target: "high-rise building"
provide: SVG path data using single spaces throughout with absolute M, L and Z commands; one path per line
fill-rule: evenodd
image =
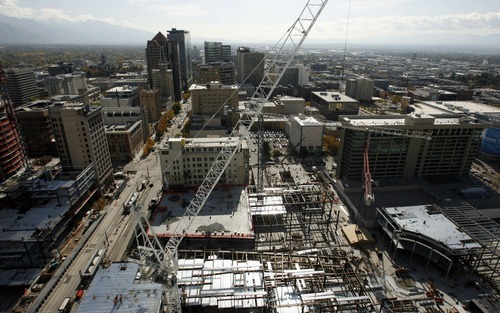
M 154 69 L 152 74 L 153 76 L 153 82 L 152 89 L 159 89 L 161 99 L 171 98 L 169 99 L 175 99 L 175 94 L 174 75 L 172 70 L 168 68 L 168 63 L 162 61 L 159 65 L 159 69 Z
M 205 41 L 204 44 L 204 55 L 205 59 L 204 62 L 207 63 L 221 61 L 222 59 L 222 42 L 211 42 Z
M 229 45 L 222 45 L 221 50 L 222 54 L 221 57 L 221 61 L 224 62 L 232 62 L 231 57 L 231 46 Z
M 192 73 L 191 50 L 191 40 L 189 31 L 181 30 L 177 30 L 176 28 L 172 28 L 172 29 L 168 31 L 167 38 L 178 43 L 179 51 L 182 88 L 185 91 L 187 91 L 193 80 Z
M 49 107 L 49 112 L 59 155 L 62 167 L 83 169 L 92 163 L 96 172 L 97 182 L 97 186 L 103 193 L 112 181 L 112 166 L 109 148 L 105 133 L 104 120 L 102 112 L 102 107 L 85 105 L 78 103 L 56 103 Z
M 176 41 L 170 40 L 159 31 L 158 34 L 151 40 L 147 42 L 146 53 L 147 68 L 150 87 L 154 87 L 153 80 L 153 71 L 156 69 L 160 69 L 160 63 L 168 63 L 168 68 L 172 70 L 174 86 L 174 101 L 180 101 L 182 93 L 181 84 L 181 68 L 179 47 Z
M 259 85 L 262 80 L 264 76 L 264 62 L 265 54 L 261 52 L 253 52 L 247 47 L 239 47 L 237 50 L 237 82 L 240 84 L 244 82 L 253 84 L 255 86 Z
M 165 177 L 169 187 L 181 186 L 184 187 L 198 187 L 203 181 L 220 151 L 224 145 L 239 145 L 237 151 L 219 181 L 220 184 L 227 184 L 231 185 L 240 184 L 248 184 L 249 162 L 248 164 L 249 154 L 248 147 L 245 141 L 239 143 L 234 140 L 228 142 L 228 138 L 221 138 L 172 138 L 160 144 L 159 152 L 161 168 L 162 173 L 165 173 Z
M 22 130 L 23 137 L 23 141 L 25 145 L 27 155 L 31 157 L 53 156 L 57 156 L 57 152 L 53 134 L 52 126 L 49 115 L 48 107 L 52 102 L 41 100 L 29 104 L 18 109 L 16 111 L 17 120 Z
M 371 100 L 373 95 L 374 83 L 371 79 L 360 77 L 362 78 L 352 78 L 347 80 L 346 85 L 346 95 L 357 100 Z
M 6 72 L 7 78 L 7 87 L 9 92 L 10 98 L 15 108 L 27 104 L 31 101 L 38 97 L 38 91 L 36 81 L 35 73 L 30 69 L 11 69 Z
M 233 126 L 237 119 L 230 111 L 227 116 L 224 116 L 225 110 L 220 109 L 223 105 L 230 110 L 238 107 L 238 87 L 235 85 L 223 85 L 218 82 L 213 82 L 208 84 L 192 84 L 189 90 L 191 97 L 192 111 L 194 115 L 212 115 L 217 113 L 217 115 L 225 120 L 228 126 Z
M 205 41 L 204 44 L 205 59 L 204 63 L 219 62 L 231 62 L 231 45 L 223 45 L 222 42 L 213 42 Z
M 478 152 L 481 141 L 481 132 L 490 124 L 456 114 L 429 115 L 412 113 L 411 115 L 380 116 L 342 116 L 339 121 L 355 126 L 359 126 L 360 130 L 347 128 L 343 128 L 338 159 L 337 176 L 343 180 L 361 180 L 363 176 L 363 154 L 367 140 L 368 131 L 362 128 L 377 127 L 400 129 L 430 133 L 431 140 L 393 135 L 371 133 L 368 150 L 370 165 L 370 169 L 373 179 L 411 177 L 440 178 L 461 176 L 469 173 L 472 163 Z
M 218 62 L 213 62 L 211 63 L 198 65 L 198 83 L 203 84 L 210 83 L 216 81 L 220 82 L 224 85 L 233 85 L 236 83 L 235 76 L 235 67 L 234 63 Z
M 161 117 L 160 94 L 159 89 L 150 89 L 148 90 L 141 90 L 139 94 L 140 106 L 145 108 L 148 115 L 148 119 L 150 122 L 154 122 L 158 121 Z

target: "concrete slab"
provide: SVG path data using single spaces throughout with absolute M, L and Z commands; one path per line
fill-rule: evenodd
M 192 221 L 186 230 L 186 237 L 201 238 L 211 237 L 220 238 L 248 238 L 253 239 L 254 233 L 252 229 L 251 218 L 249 214 L 249 206 L 244 186 L 225 186 L 214 189 L 207 201 L 199 213 Z M 177 192 L 168 192 L 164 193 L 157 210 L 153 213 L 151 221 L 152 229 L 159 237 L 169 237 L 175 233 L 182 233 L 183 229 L 175 229 L 179 226 L 179 222 L 183 217 L 186 208 L 194 195 L 194 190 L 190 190 L 184 193 Z

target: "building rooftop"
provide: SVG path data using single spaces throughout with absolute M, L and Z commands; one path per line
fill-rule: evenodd
M 78 306 L 77 313 L 93 313 L 116 312 L 114 313 L 145 312 L 155 313 L 162 312 L 162 285 L 158 283 L 143 283 L 140 281 L 139 266 L 133 263 L 113 263 L 108 267 L 99 269 L 91 284 L 85 293 Z
M 382 208 L 392 217 L 392 221 L 397 224 L 399 228 L 409 232 L 421 234 L 435 241 L 441 242 L 451 250 L 482 248 L 480 244 L 476 242 L 473 238 L 463 231 L 455 224 L 443 214 L 431 208 L 433 206 L 421 205 L 416 206 L 400 207 L 390 207 Z
M 138 88 L 136 86 L 122 85 L 124 86 L 119 86 L 106 90 L 106 94 L 121 93 L 125 93 L 129 92 L 129 93 L 133 92 L 137 92 Z
M 342 120 L 356 126 L 386 126 L 407 125 L 411 124 L 416 125 L 426 124 L 443 125 L 457 125 L 466 123 L 475 124 L 485 124 L 482 122 L 478 122 L 474 119 L 468 118 L 463 116 L 448 114 L 441 117 L 439 115 L 433 116 L 428 114 L 414 113 L 406 115 L 384 115 L 362 116 L 343 116 Z
M 300 115 L 298 116 L 294 116 L 289 119 L 291 119 L 297 122 L 301 126 L 317 126 L 321 127 L 324 125 L 321 123 L 313 117 L 309 116 Z
M 105 132 L 108 133 L 123 133 L 128 132 L 132 129 L 138 127 L 141 123 L 141 121 L 136 121 L 135 123 L 131 123 L 116 125 L 105 125 Z
M 246 199 L 246 192 L 244 186 L 225 186 L 223 187 L 217 187 L 213 190 L 205 204 L 198 214 L 186 230 L 187 237 L 199 237 L 214 236 L 218 238 L 253 238 L 253 232 L 249 215 L 249 205 Z M 185 225 L 181 221 L 185 212 L 185 208 L 194 196 L 194 191 L 191 190 L 183 193 L 164 193 L 159 205 L 152 218 L 152 229 L 158 236 L 167 237 L 174 233 L 179 225 Z
M 427 114 L 447 114 L 452 113 L 456 114 L 473 113 L 491 114 L 492 113 L 500 113 L 500 108 L 479 103 L 468 101 L 423 101 L 414 106 L 418 109 L 415 111 Z
M 189 89 L 190 91 L 195 90 L 209 90 L 209 89 L 213 90 L 224 89 L 233 90 L 237 90 L 239 86 L 235 85 L 224 85 L 222 84 L 218 81 L 213 81 L 213 82 L 205 84 L 192 84 Z
M 161 148 L 165 149 L 169 149 L 169 142 L 180 142 L 184 144 L 184 148 L 207 147 L 221 147 L 225 146 L 226 142 L 228 141 L 228 137 L 222 137 L 214 136 L 216 137 L 182 138 L 170 138 L 162 142 Z M 241 143 L 243 148 L 247 148 L 247 143 L 244 139 Z M 235 145 L 238 140 L 236 139 L 231 139 L 230 145 Z
M 25 212 L 21 212 L 17 209 L 11 208 L 7 208 L 0 210 L 0 241 L 4 242 L 11 241 L 17 241 L 35 239 L 35 235 L 40 230 L 51 230 L 63 218 L 65 213 L 71 208 L 69 198 L 64 195 L 64 192 L 57 192 L 60 188 L 65 187 L 75 181 L 40 181 L 40 185 L 30 190 L 32 193 L 31 199 L 36 199 L 39 193 L 43 198 Z M 49 193 L 57 194 L 58 198 L 49 199 L 47 195 Z M 1 248 L 3 254 L 8 247 L 3 245 Z
M 358 101 L 349 97 L 344 94 L 338 92 L 326 91 L 313 91 L 312 93 L 320 98 L 324 101 L 329 102 L 351 102 L 358 103 Z

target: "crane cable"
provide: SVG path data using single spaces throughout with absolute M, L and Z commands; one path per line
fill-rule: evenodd
M 345 39 L 344 48 L 343 60 L 342 69 L 342 73 L 341 80 L 344 81 L 345 67 L 346 55 L 347 47 L 347 43 L 349 27 L 350 18 L 351 4 L 351 0 L 349 0 L 348 11 L 346 27 Z

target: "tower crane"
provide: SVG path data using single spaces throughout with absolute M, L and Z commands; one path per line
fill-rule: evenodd
M 341 128 L 367 132 L 367 137 L 364 145 L 363 154 L 363 184 L 362 182 L 363 190 L 363 198 L 360 204 L 357 217 L 356 216 L 357 231 L 364 223 L 366 207 L 371 206 L 375 200 L 375 196 L 372 190 L 373 181 L 370 170 L 369 157 L 369 148 L 371 136 L 372 133 L 394 136 L 397 136 L 411 138 L 418 138 L 426 140 L 432 140 L 431 136 L 429 133 L 404 129 L 398 129 L 388 128 L 370 125 L 355 125 L 347 123 L 342 123 Z
M 329 0 L 309 0 L 298 17 L 283 37 L 283 41 L 276 46 L 277 50 L 269 64 L 262 80 L 250 100 L 240 114 L 240 118 L 221 150 L 217 158 L 208 172 L 204 180 L 198 188 L 194 196 L 164 247 L 155 235 L 151 238 L 147 235 L 146 228 L 151 229 L 146 217 L 135 208 L 134 213 L 139 216 L 139 225 L 142 233 L 137 236 L 142 238 L 145 246 L 138 248 L 144 253 L 141 253 L 141 260 L 145 261 L 149 259 L 152 266 L 151 259 L 154 265 L 167 283 L 165 290 L 166 301 L 169 312 L 181 312 L 181 306 L 176 280 L 177 262 L 177 250 L 187 230 L 205 203 L 240 146 L 242 141 L 247 138 L 252 125 L 257 121 L 264 105 L 267 101 L 292 61 L 297 51 L 304 41 Z

